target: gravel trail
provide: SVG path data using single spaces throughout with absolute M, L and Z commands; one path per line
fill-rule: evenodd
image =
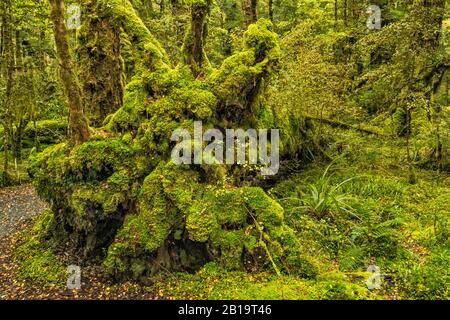
M 25 222 L 32 219 L 41 213 L 47 208 L 46 203 L 42 202 L 31 185 L 22 185 L 15 187 L 0 189 L 0 238 L 10 235 L 16 232 L 19 227 Z

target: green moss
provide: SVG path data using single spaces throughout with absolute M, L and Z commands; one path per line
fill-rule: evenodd
M 151 165 L 145 157 L 136 155 L 136 149 L 117 139 L 91 141 L 71 149 L 66 144 L 56 145 L 35 156 L 31 162 L 30 171 L 38 191 L 43 198 L 51 202 L 61 226 L 62 232 L 70 228 L 81 243 L 86 243 L 86 254 L 108 240 L 114 230 L 124 215 L 124 211 L 131 206 L 136 196 L 133 186 L 135 179 L 139 179 L 143 171 L 148 171 Z M 92 238 L 98 238 L 94 243 Z
M 307 291 L 308 293 L 308 297 L 313 300 L 362 300 L 373 299 L 374 297 L 368 289 L 362 285 L 355 284 L 344 281 L 325 281 L 316 283 L 312 286 L 308 287 Z
M 169 65 L 169 58 L 159 43 L 148 30 L 142 21 L 138 16 L 129 0 L 101 0 L 97 2 L 99 7 L 105 16 L 110 16 L 115 22 L 120 24 L 131 38 L 132 42 L 136 44 L 143 57 L 142 61 L 144 61 L 146 66 L 154 69 L 167 68 Z
M 105 119 L 105 127 L 110 131 L 121 132 L 130 130 L 138 127 L 139 122 L 141 119 L 140 115 L 145 111 L 143 101 L 145 101 L 147 97 L 147 93 L 145 84 L 141 78 L 136 77 L 126 86 L 124 100 L 124 106 L 111 116 Z
M 19 252 L 18 254 L 20 261 L 20 268 L 19 273 L 21 277 L 45 285 L 55 284 L 62 286 L 65 278 L 65 268 L 51 251 L 46 249 L 42 248 L 42 244 L 36 241 L 31 241 L 19 248 Z
M 56 119 L 37 121 L 35 127 L 33 123 L 28 124 L 24 132 L 24 147 L 33 147 L 35 143 L 36 136 L 37 134 L 37 140 L 39 144 L 43 144 L 45 145 L 58 143 L 65 140 L 67 136 L 68 125 L 67 118 L 61 119 Z
M 14 253 L 19 265 L 19 274 L 23 279 L 27 279 L 45 285 L 63 285 L 66 271 L 64 266 L 48 245 L 48 238 L 54 226 L 54 216 L 50 209 L 41 214 L 32 230 L 27 233 L 21 235 L 20 244 Z
M 123 103 L 124 86 L 126 82 L 125 69 L 124 62 L 121 56 L 121 26 L 117 24 L 111 16 L 103 15 L 104 11 L 98 10 L 96 0 L 85 0 L 83 3 L 83 23 L 81 27 L 77 32 L 77 45 L 76 52 L 78 63 L 79 78 L 81 81 L 81 85 L 84 108 L 84 112 L 88 118 L 92 126 L 100 126 L 106 117 L 120 108 Z
M 130 216 L 125 222 L 124 226 L 119 232 L 109 252 L 106 264 L 111 274 L 117 274 L 132 252 L 130 248 L 134 248 L 137 257 L 142 249 L 147 255 L 155 254 L 169 236 L 185 229 L 191 241 L 207 244 L 212 252 L 217 252 L 217 261 L 228 269 L 243 269 L 243 251 L 257 255 L 256 248 L 263 248 L 274 264 L 287 271 L 313 277 L 317 272 L 308 262 L 299 249 L 295 249 L 299 245 L 292 230 L 283 225 L 283 209 L 259 188 L 246 188 L 229 190 L 223 186 L 205 186 L 201 183 L 199 173 L 188 168 L 169 163 L 159 166 L 145 179 L 140 197 L 137 215 Z M 129 248 L 120 259 L 117 248 Z M 115 268 L 113 262 L 122 259 Z M 286 261 L 293 263 L 289 266 L 285 265 Z
M 448 246 L 440 248 L 434 248 L 433 252 L 427 257 L 425 263 L 417 263 L 416 261 L 406 260 L 402 261 L 396 268 L 398 273 L 398 283 L 402 297 L 408 299 L 431 300 L 448 300 L 450 296 L 449 288 L 450 274 L 448 267 L 450 262 L 450 250 Z

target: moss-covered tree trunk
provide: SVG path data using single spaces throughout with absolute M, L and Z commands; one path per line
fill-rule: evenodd
M 273 0 L 269 0 L 268 2 L 269 18 L 271 22 L 273 22 L 274 16 Z
M 3 5 L 3 26 L 2 59 L 5 63 L 2 63 L 2 72 L 4 72 L 6 77 L 6 87 L 4 99 L 2 105 L 2 119 L 4 130 L 4 161 L 3 165 L 4 177 L 8 181 L 9 159 L 9 146 L 11 142 L 12 121 L 11 116 L 11 99 L 14 77 L 13 79 L 14 58 L 14 54 L 12 32 L 12 24 L 11 5 L 10 0 L 7 0 Z
M 244 20 L 247 27 L 248 26 L 253 23 L 257 21 L 258 17 L 257 16 L 257 12 L 258 0 L 242 0 L 242 8 L 244 16 Z
M 441 34 L 442 25 L 444 17 L 445 0 L 416 0 L 415 8 L 415 15 L 417 20 L 419 20 L 421 24 L 423 24 L 422 32 L 418 33 L 418 35 L 421 39 L 420 41 L 424 46 L 425 49 L 430 50 L 434 52 L 439 46 Z
M 440 133 L 440 120 L 442 109 L 439 103 L 433 103 L 433 97 L 437 91 L 445 76 L 446 72 L 449 68 L 447 60 L 443 59 L 439 50 L 441 43 L 442 29 L 446 4 L 446 0 L 421 0 L 416 3 L 417 14 L 423 25 L 423 31 L 420 35 L 421 38 L 419 42 L 429 56 L 428 60 L 433 61 L 434 65 L 430 73 L 424 72 L 424 81 L 429 89 L 425 94 L 427 101 L 427 105 L 428 121 L 433 122 L 431 114 L 434 114 L 434 122 L 436 141 L 433 152 L 429 160 L 436 163 L 438 168 L 443 169 L 443 154 L 442 139 Z M 434 108 L 433 112 L 431 112 L 432 105 Z
M 83 104 L 85 108 L 86 115 L 89 119 L 92 126 L 101 126 L 105 118 L 116 111 L 123 105 L 124 83 L 124 65 L 121 56 L 120 27 L 113 23 L 109 17 L 104 17 L 98 11 L 97 0 L 89 0 L 84 7 L 83 19 L 85 23 L 79 33 L 77 53 L 79 58 L 79 71 L 83 94 Z
M 195 77 L 201 74 L 207 62 L 207 58 L 204 49 L 204 45 L 207 34 L 207 23 L 206 19 L 209 13 L 211 4 L 211 0 L 200 0 L 194 2 L 191 7 L 191 24 L 190 29 L 186 36 L 183 50 L 186 65 L 187 63 Z
M 51 17 L 54 27 L 54 34 L 57 51 L 60 62 L 60 75 L 67 94 L 69 105 L 69 133 L 72 144 L 80 144 L 88 140 L 90 135 L 87 119 L 84 116 L 81 90 L 78 82 L 76 73 L 73 68 L 73 64 L 69 48 L 67 32 L 64 16 L 64 4 L 62 0 L 49 0 L 51 7 Z
M 105 14 L 121 25 L 132 41 L 140 56 L 133 79 L 127 86 L 123 106 L 109 120 L 105 128 L 109 133 L 75 147 L 64 143 L 54 146 L 32 159 L 30 170 L 40 196 L 52 205 L 52 237 L 63 243 L 70 242 L 87 256 L 101 258 L 106 271 L 115 277 L 136 278 L 162 270 L 195 270 L 210 261 L 216 261 L 228 269 L 245 269 L 244 261 L 261 261 L 259 266 L 266 269 L 278 263 L 280 270 L 296 269 L 296 273 L 314 276 L 316 269 L 305 260 L 292 230 L 283 223 L 283 209 L 260 188 L 230 185 L 231 172 L 226 165 L 205 165 L 193 166 L 176 164 L 172 159 L 171 136 L 177 128 L 193 128 L 195 121 L 202 121 L 207 126 L 219 126 L 226 121 L 232 127 L 249 122 L 264 113 L 266 126 L 274 122 L 271 110 L 264 106 L 252 114 L 250 109 L 260 92 L 261 85 L 274 69 L 280 58 L 278 39 L 269 21 L 262 19 L 250 26 L 244 35 L 241 51 L 226 59 L 218 70 L 205 69 L 204 78 L 194 77 L 189 67 L 172 68 L 164 50 L 141 21 L 128 0 L 97 0 Z M 203 47 L 204 23 L 209 2 L 201 2 L 201 17 L 194 16 L 192 34 L 191 52 L 193 60 Z M 225 108 L 233 117 L 217 117 L 219 108 Z

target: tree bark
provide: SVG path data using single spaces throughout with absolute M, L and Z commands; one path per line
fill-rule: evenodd
M 204 45 L 207 34 L 207 26 L 206 19 L 209 13 L 211 4 L 211 0 L 204 0 L 206 2 L 193 4 L 191 8 L 191 28 L 185 39 L 184 48 L 185 63 L 189 65 L 192 72 L 196 77 L 203 73 L 202 72 L 204 67 L 207 62 L 207 58 L 204 49 Z
M 64 17 L 64 4 L 62 0 L 49 0 L 51 7 L 51 16 L 54 26 L 54 34 L 57 51 L 60 62 L 60 73 L 61 79 L 65 88 L 69 104 L 69 135 L 70 139 L 73 144 L 80 144 L 88 140 L 90 136 L 88 124 L 83 112 L 83 107 L 80 87 L 78 83 L 76 74 L 73 69 L 73 64 L 69 49 L 67 30 Z

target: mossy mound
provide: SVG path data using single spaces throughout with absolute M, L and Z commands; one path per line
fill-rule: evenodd
M 45 146 L 62 142 L 67 139 L 68 124 L 66 118 L 62 118 L 58 119 L 54 119 L 37 121 L 35 124 L 31 122 L 27 124 L 23 132 L 23 135 L 21 140 L 22 144 L 22 148 L 33 148 L 36 144 Z M 0 150 L 3 150 L 3 138 L 0 142 Z M 0 135 L 3 135 L 3 126 L 0 130 Z
M 65 279 L 66 271 L 65 267 L 47 244 L 50 236 L 50 229 L 53 224 L 54 215 L 50 210 L 46 210 L 40 216 L 32 230 L 21 234 L 19 238 L 19 245 L 15 253 L 15 258 L 19 263 L 19 275 L 24 279 L 31 280 L 43 285 L 62 285 Z
M 116 275 L 131 269 L 135 276 L 148 269 L 195 270 L 207 261 L 217 261 L 227 269 L 236 270 L 258 266 L 262 268 L 271 267 L 302 272 L 307 276 L 314 276 L 317 272 L 313 264 L 302 257 L 299 250 L 300 246 L 292 231 L 283 224 L 283 209 L 261 189 L 256 187 L 233 188 L 225 185 L 215 178 L 203 181 L 201 173 L 188 167 L 177 166 L 170 162 L 160 164 L 145 180 L 138 198 L 138 214 L 128 216 L 123 227 L 117 235 L 114 243 L 109 249 L 105 265 L 108 270 Z M 145 262 L 139 257 L 129 253 L 141 252 L 149 258 Z
M 84 252 L 85 257 L 102 257 L 107 272 L 119 278 L 138 277 L 156 272 L 162 269 L 195 271 L 209 261 L 216 261 L 227 269 L 259 268 L 290 272 L 312 277 L 318 273 L 315 263 L 305 255 L 293 231 L 283 223 L 283 208 L 258 187 L 244 187 L 230 183 L 229 167 L 201 165 L 179 166 L 170 162 L 171 134 L 177 128 L 192 129 L 194 121 L 203 121 L 204 128 L 216 125 L 237 126 L 235 120 L 238 115 L 239 124 L 252 124 L 251 111 L 264 81 L 276 65 L 278 48 L 276 35 L 271 31 L 271 23 L 263 19 L 251 26 L 244 37 L 244 51 L 227 59 L 222 67 L 211 75 L 211 80 L 195 80 L 188 66 L 183 66 L 173 69 L 165 62 L 166 55 L 139 23 L 128 19 L 123 24 L 126 28 L 137 27 L 130 32 L 136 39 L 144 41 L 144 63 L 126 88 L 123 107 L 105 120 L 105 128 L 82 145 L 59 144 L 34 157 L 30 170 L 39 194 L 49 203 L 54 214 L 53 237 L 60 241 L 72 243 Z M 129 14 L 117 7 L 118 1 L 108 2 L 105 8 L 120 20 Z M 244 109 L 234 109 L 237 96 L 243 103 Z

